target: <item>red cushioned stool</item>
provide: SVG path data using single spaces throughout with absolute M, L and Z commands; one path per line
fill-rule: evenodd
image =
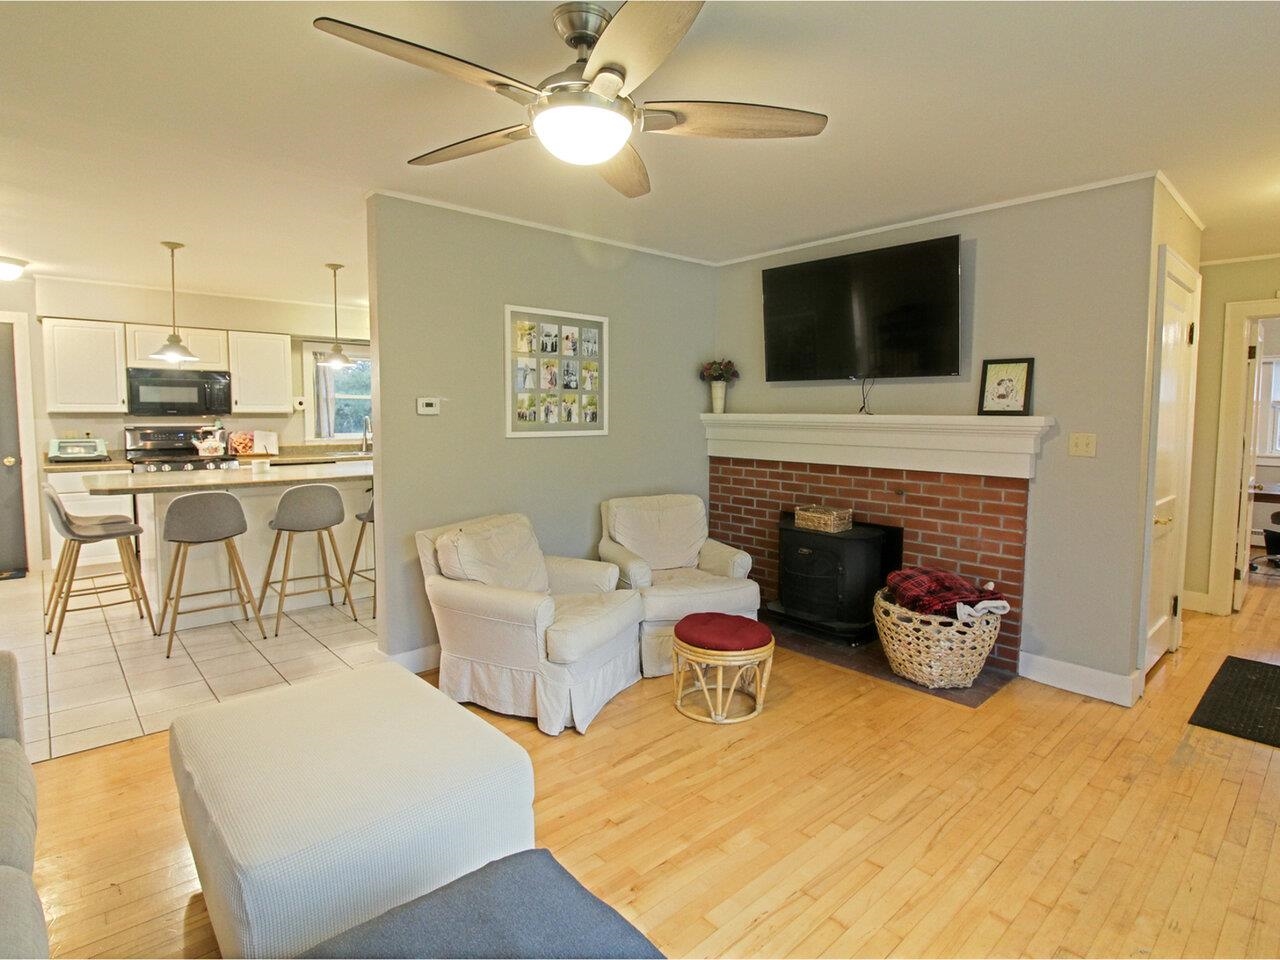
M 675 625 L 673 646 L 675 705 L 679 713 L 699 721 L 719 724 L 738 723 L 752 718 L 762 713 L 774 652 L 774 639 L 767 626 L 747 617 L 718 613 L 698 613 L 686 616 Z M 694 710 L 684 702 L 686 697 L 701 691 L 708 711 Z M 695 682 L 689 690 L 685 690 L 686 674 L 692 674 Z M 725 685 L 726 668 L 736 671 L 730 683 Z M 707 683 L 711 668 L 715 668 L 715 683 Z M 735 706 L 735 693 L 737 704 L 747 705 L 746 712 Z

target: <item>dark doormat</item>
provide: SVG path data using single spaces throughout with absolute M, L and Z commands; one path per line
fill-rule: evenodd
M 1013 678 L 1013 674 L 989 667 L 984 668 L 970 688 L 931 690 L 898 676 L 891 668 L 872 627 L 861 639 L 873 638 L 856 646 L 851 646 L 848 641 L 826 635 L 783 619 L 766 609 L 760 611 L 760 619 L 771 627 L 778 646 L 883 680 L 915 691 L 969 707 L 978 707 Z
M 23 579 L 27 574 L 27 570 L 23 569 L 4 571 L 0 570 L 0 581 Z
M 1210 684 L 1191 717 L 1188 723 L 1280 748 L 1280 665 L 1228 656 Z

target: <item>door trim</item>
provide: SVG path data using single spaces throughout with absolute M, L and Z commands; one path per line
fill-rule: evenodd
M 1233 577 L 1238 509 L 1240 494 L 1237 486 L 1243 465 L 1241 445 L 1246 414 L 1243 389 L 1247 359 L 1229 347 L 1241 341 L 1248 322 L 1280 316 L 1280 298 L 1267 300 L 1229 302 L 1225 309 L 1223 350 L 1210 548 L 1208 601 L 1204 612 L 1225 616 L 1232 614 Z
M 24 521 L 28 575 L 39 575 L 43 569 L 43 541 L 41 528 L 38 489 L 39 477 L 33 402 L 29 327 L 30 317 L 27 313 L 12 311 L 0 311 L 0 323 L 12 324 L 14 335 L 15 365 L 15 380 L 23 493 Z

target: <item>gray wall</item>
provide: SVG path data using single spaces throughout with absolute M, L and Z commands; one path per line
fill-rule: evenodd
M 1141 581 L 1142 411 L 1147 348 L 1154 181 L 1143 180 L 815 247 L 720 269 L 715 353 L 736 359 L 744 375 L 729 391 L 729 410 L 740 412 L 857 412 L 858 388 L 849 384 L 792 385 L 763 382 L 761 268 L 956 233 L 962 237 L 962 376 L 937 380 L 877 383 L 870 398 L 873 413 L 974 414 L 982 358 L 1034 356 L 1033 412 L 1056 417 L 1031 486 L 1022 650 L 1124 676 L 1133 669 Z M 1073 430 L 1098 434 L 1097 459 L 1067 458 L 1066 435 Z
M 1187 590 L 1207 592 L 1209 588 L 1209 563 L 1211 542 L 1222 360 L 1226 304 L 1234 302 L 1280 298 L 1280 257 L 1265 260 L 1227 264 L 1207 265 L 1202 268 L 1201 338 L 1198 360 L 1196 426 L 1193 447 L 1191 504 L 1191 518 L 1189 527 L 1186 584 Z M 1264 343 L 1264 352 L 1280 352 L 1280 342 Z
M 412 534 L 419 529 L 493 512 L 518 511 L 530 516 L 546 552 L 592 557 L 599 534 L 599 501 L 612 496 L 672 491 L 706 495 L 708 464 L 699 416 L 707 407 L 707 387 L 696 378 L 696 366 L 712 351 L 716 288 L 713 269 L 376 194 L 368 200 L 373 330 L 380 384 L 377 390 L 379 583 L 384 644 L 394 654 L 435 643 Z M 609 436 L 505 439 L 503 328 L 506 303 L 609 317 Z M 443 396 L 441 416 L 416 416 L 414 397 Z

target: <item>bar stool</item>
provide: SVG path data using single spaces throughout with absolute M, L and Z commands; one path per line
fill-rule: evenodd
M 265 639 L 266 635 L 247 575 L 233 538 L 247 531 L 247 523 L 239 499 L 225 491 L 207 491 L 178 496 L 170 503 L 165 513 L 162 539 L 174 545 L 160 618 L 160 631 L 169 615 L 167 658 L 171 656 L 179 614 L 218 609 L 238 604 L 247 623 L 251 609 L 261 635 Z M 224 545 L 232 587 L 184 593 L 185 568 L 191 545 L 220 542 Z M 232 592 L 236 593 L 236 600 L 180 611 L 181 599 Z
M 367 526 L 375 525 L 374 510 L 372 501 L 367 510 L 356 514 L 355 518 L 361 522 L 354 548 L 348 568 L 348 601 L 351 606 L 352 620 L 358 620 L 358 615 L 354 603 L 354 598 L 350 593 L 350 585 L 353 580 L 358 577 L 371 583 L 374 587 L 372 602 L 372 615 L 376 620 L 377 614 L 376 566 L 367 568 L 356 568 Z
M 55 489 L 47 483 L 42 486 L 52 524 L 64 540 L 55 569 L 54 580 L 46 605 L 45 634 L 54 633 L 51 655 L 56 654 L 62 628 L 67 612 L 128 604 L 135 604 L 140 619 L 146 619 L 155 633 L 155 623 L 131 539 L 144 531 L 129 517 L 121 515 L 86 517 L 69 514 Z M 82 545 L 102 542 L 115 539 L 125 583 L 76 589 L 74 581 L 90 577 L 76 575 Z M 70 607 L 71 597 L 92 595 L 97 602 L 78 607 Z M 123 590 L 129 593 L 128 599 L 102 602 L 101 595 Z
M 345 510 L 339 491 L 331 484 L 313 483 L 291 487 L 280 497 L 275 515 L 267 526 L 276 531 L 259 599 L 259 609 L 264 607 L 268 590 L 274 588 L 279 593 L 274 635 L 278 637 L 283 615 L 288 585 L 291 581 L 321 579 L 324 585 L 292 592 L 294 596 L 323 591 L 328 593 L 330 606 L 334 604 L 334 586 L 342 588 L 346 604 L 351 604 L 348 581 L 342 567 L 333 528 L 345 520 Z M 323 570 L 322 574 L 289 577 L 294 538 L 297 533 L 315 532 Z M 287 534 L 281 578 L 277 581 L 271 579 L 282 534 Z M 333 577 L 325 541 L 326 532 L 338 575 Z

